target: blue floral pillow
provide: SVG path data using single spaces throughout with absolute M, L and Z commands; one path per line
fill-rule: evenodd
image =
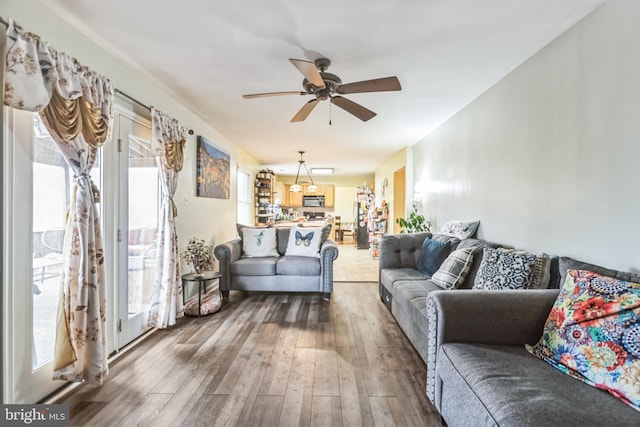
M 569 270 L 564 284 L 546 322 L 541 339 L 534 347 L 527 346 L 527 350 L 561 371 L 592 386 L 606 391 L 636 409 L 640 411 L 640 284 L 623 281 L 582 270 Z

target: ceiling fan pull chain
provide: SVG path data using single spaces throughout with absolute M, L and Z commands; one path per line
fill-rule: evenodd
M 329 124 L 331 127 L 332 123 L 332 102 L 330 102 L 329 105 L 329 111 L 330 115 L 329 113 L 330 118 L 329 119 Z

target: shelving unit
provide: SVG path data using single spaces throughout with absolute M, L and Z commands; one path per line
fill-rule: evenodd
M 275 222 L 275 214 L 272 208 L 275 192 L 275 175 L 273 171 L 265 169 L 263 169 L 256 174 L 254 191 L 256 212 L 255 219 L 256 225 L 262 225 Z
M 383 235 L 386 233 L 388 220 L 388 207 L 386 201 L 382 201 L 381 206 L 375 209 L 370 209 L 369 212 L 368 224 L 369 228 L 369 247 L 371 258 L 378 258 L 380 254 L 380 243 Z

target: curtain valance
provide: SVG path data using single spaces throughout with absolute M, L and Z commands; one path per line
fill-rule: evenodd
M 98 146 L 111 138 L 113 115 L 114 90 L 109 80 L 86 67 L 81 65 L 78 61 L 66 54 L 58 52 L 33 33 L 25 31 L 10 18 L 6 33 L 7 37 L 5 92 L 5 105 L 17 109 L 40 112 L 54 101 L 53 109 L 59 111 L 57 119 L 64 129 L 62 135 L 67 135 L 73 138 L 82 133 L 90 144 Z M 66 111 L 62 114 L 62 100 L 76 101 L 77 105 L 64 105 Z

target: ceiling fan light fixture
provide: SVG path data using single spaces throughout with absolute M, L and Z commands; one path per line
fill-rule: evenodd
M 334 168 L 311 168 L 310 170 L 312 175 L 332 175 L 334 172 Z

